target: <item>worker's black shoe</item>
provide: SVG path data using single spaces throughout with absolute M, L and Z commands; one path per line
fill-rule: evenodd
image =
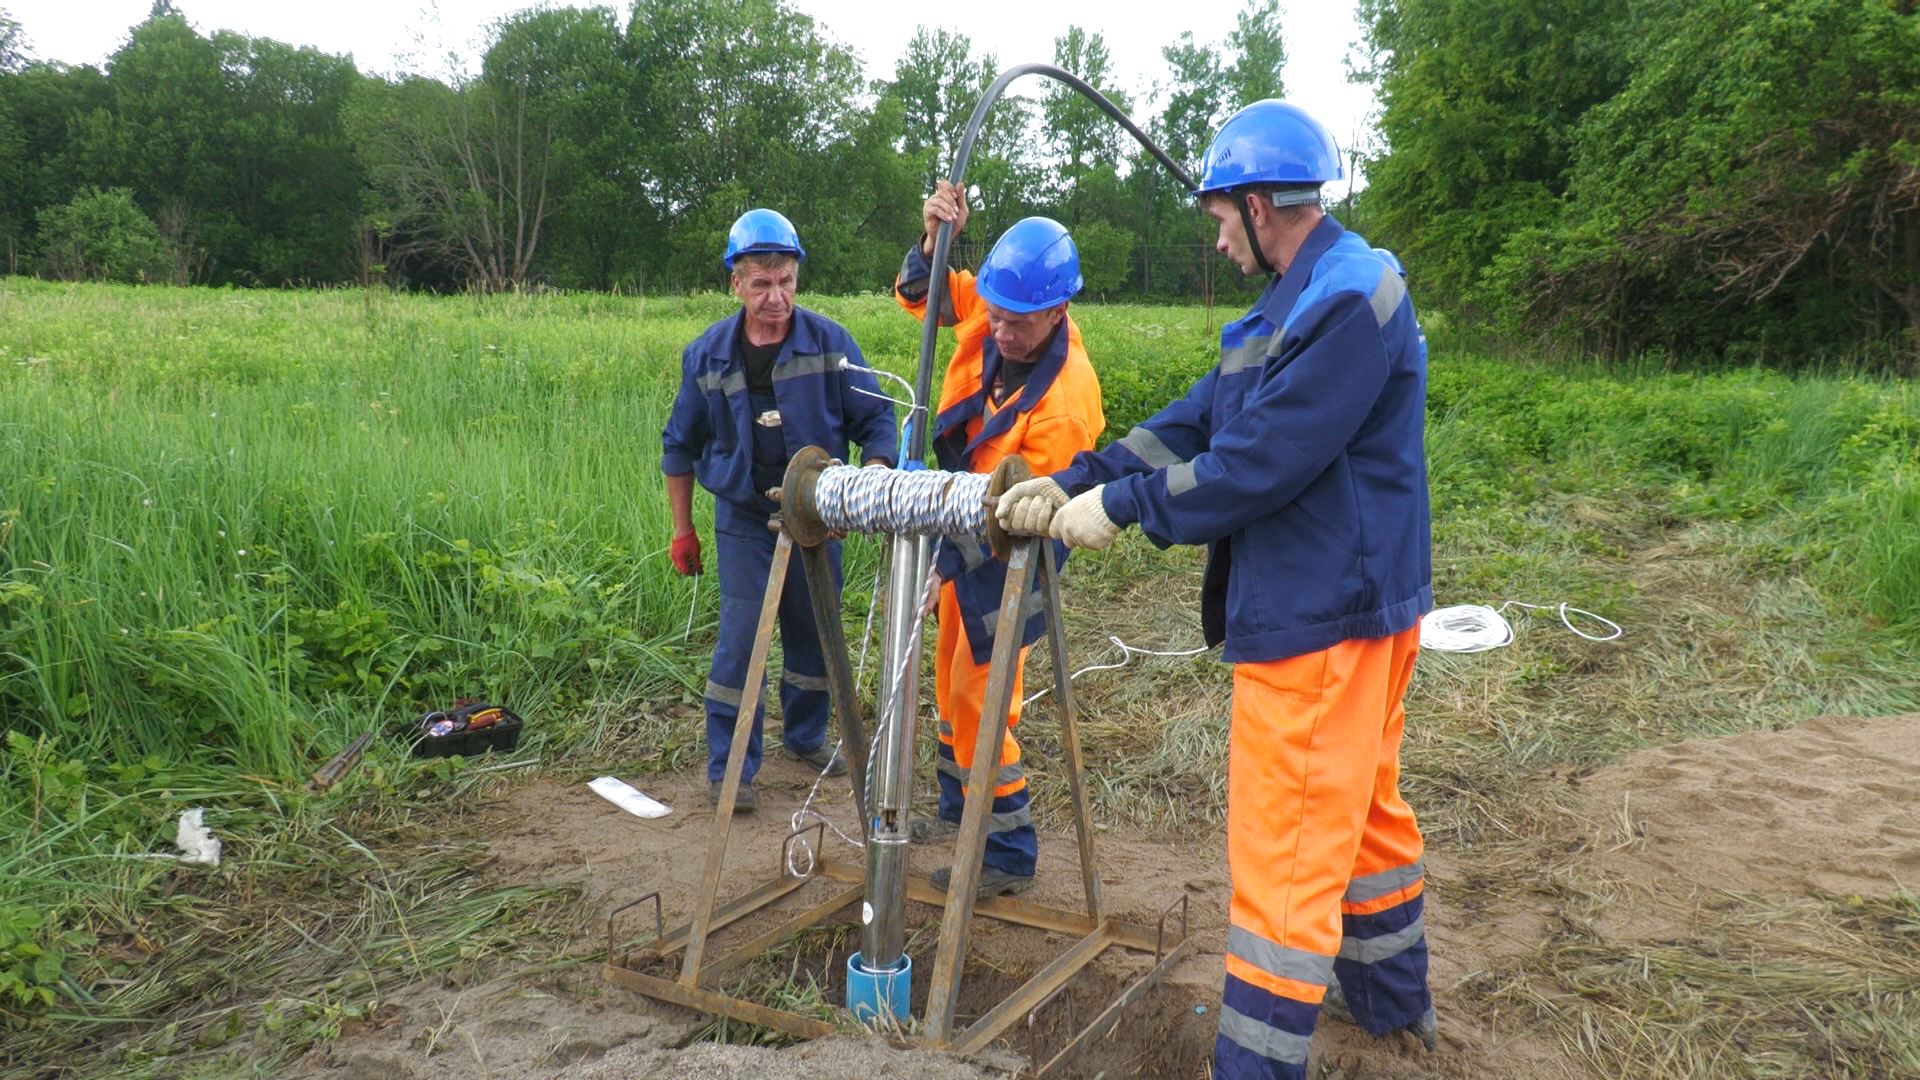
M 1419 1041 L 1427 1051 L 1435 1051 L 1438 1045 L 1437 1018 L 1435 1011 L 1430 1008 L 1421 1018 L 1397 1030 L 1408 1034 Z M 1336 981 L 1329 985 L 1322 1006 L 1322 1012 L 1359 1026 L 1344 998 L 1344 992 Z
M 1002 895 L 1013 895 L 1027 891 L 1035 884 L 1035 878 L 1030 875 L 1025 876 L 1010 874 L 991 867 L 983 867 L 976 890 L 976 901 Z M 952 871 L 950 867 L 942 867 L 932 872 L 930 879 L 934 887 L 944 893 L 948 891 Z
M 957 835 L 960 824 L 941 818 L 915 817 L 910 824 L 910 836 L 913 842 L 931 842 L 950 838 Z
M 825 776 L 836 777 L 845 775 L 848 771 L 844 759 L 835 749 L 824 744 L 810 750 L 800 751 L 783 744 L 783 750 L 791 758 L 823 770 Z
M 742 782 L 736 793 L 734 812 L 738 814 L 755 812 L 757 808 L 757 795 L 749 782 Z M 721 800 L 723 781 L 711 781 L 709 786 L 710 806 L 717 809 Z

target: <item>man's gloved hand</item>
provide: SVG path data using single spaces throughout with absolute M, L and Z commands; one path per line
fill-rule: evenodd
M 995 510 L 997 519 L 1003 528 L 1012 534 L 1038 536 L 1047 535 L 1055 512 L 1068 503 L 1068 497 L 1059 484 L 1046 476 L 1020 482 L 1009 488 L 999 497 Z
M 702 573 L 701 546 L 697 532 L 692 529 L 683 534 L 675 534 L 672 539 L 670 549 L 670 557 L 677 571 L 684 576 L 693 576 Z
M 1109 546 L 1122 530 L 1110 520 L 1104 507 L 1103 498 L 1103 484 L 1075 497 L 1051 517 L 1050 535 L 1073 548 L 1101 550 Z

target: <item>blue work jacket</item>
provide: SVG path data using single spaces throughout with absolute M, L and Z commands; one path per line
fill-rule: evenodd
M 1277 660 L 1325 649 L 1347 639 L 1383 637 L 1407 629 L 1432 607 L 1429 497 L 1423 443 L 1427 348 L 1402 278 L 1360 238 L 1328 217 L 1311 232 L 1284 275 L 1274 277 L 1248 315 L 1222 328 L 1220 362 L 1173 403 L 1102 451 L 1079 454 L 1055 479 L 1071 494 L 1103 484 L 1102 505 L 1116 525 L 1136 524 L 1158 545 L 1206 543 L 1211 548 L 1203 592 L 1203 619 L 1209 644 L 1225 643 L 1225 659 L 1233 663 Z
M 863 461 L 898 461 L 897 435 L 891 403 L 878 395 L 878 385 L 851 336 L 842 326 L 823 316 L 796 306 L 791 331 L 774 365 L 772 378 L 779 424 L 788 457 L 808 444 L 822 447 L 839 460 L 847 460 L 849 442 L 860 445 Z M 745 366 L 736 346 L 744 313 L 740 311 L 712 325 L 683 351 L 681 383 L 662 434 L 662 472 L 668 475 L 694 474 L 698 482 L 715 496 L 745 507 L 765 510 L 771 507 L 753 481 L 755 413 L 750 401 Z M 840 369 L 842 358 L 852 362 L 849 370 Z

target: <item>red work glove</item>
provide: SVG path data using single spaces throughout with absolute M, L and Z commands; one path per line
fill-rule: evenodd
M 693 576 L 702 573 L 701 546 L 697 532 L 691 530 L 683 534 L 676 534 L 671 541 L 670 556 L 678 572 L 684 576 Z

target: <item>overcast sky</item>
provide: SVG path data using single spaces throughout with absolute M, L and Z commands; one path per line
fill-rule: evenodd
M 1104 34 L 1122 87 L 1136 98 L 1136 119 L 1145 122 L 1144 96 L 1152 82 L 1166 75 L 1160 49 L 1188 29 L 1202 42 L 1223 43 L 1244 0 L 1185 0 L 1152 16 L 1114 17 L 1123 7 L 1108 0 L 970 0 L 951 18 L 898 4 L 842 0 L 791 0 L 863 59 L 871 78 L 888 78 L 917 25 L 924 23 L 969 35 L 978 51 L 992 51 L 1002 66 L 1052 59 L 1052 41 L 1073 24 Z M 352 56 L 363 71 L 441 71 L 447 51 L 476 56 L 487 25 L 504 14 L 535 5 L 525 0 L 334 0 L 328 3 L 263 2 L 259 0 L 176 0 L 176 6 L 203 32 L 226 29 Z M 1289 61 L 1283 75 L 1289 97 L 1322 119 L 1345 151 L 1358 134 L 1364 146 L 1370 126 L 1371 89 L 1347 83 L 1344 60 L 1359 35 L 1351 2 L 1295 3 L 1282 14 Z M 75 63 L 100 63 L 124 41 L 129 28 L 146 17 L 152 0 L 0 0 L 0 7 L 20 22 L 33 57 Z

